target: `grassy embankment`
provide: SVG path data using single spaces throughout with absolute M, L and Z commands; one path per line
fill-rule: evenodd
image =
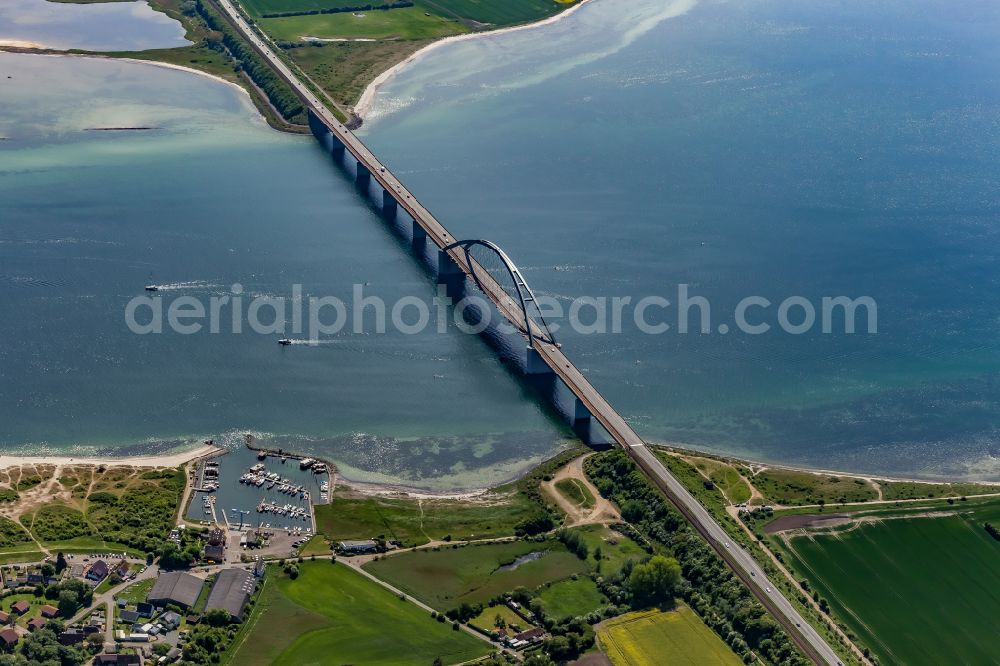
M 615 666 L 701 666 L 707 664 L 722 666 L 739 666 L 743 662 L 719 639 L 689 607 L 681 605 L 675 611 L 651 611 L 632 613 L 608 621 L 602 624 L 598 632 L 598 640 L 604 652 Z
M 398 541 L 402 547 L 420 546 L 430 541 L 449 539 L 457 541 L 490 539 L 513 536 L 527 526 L 549 524 L 543 532 L 558 524 L 563 515 L 541 494 L 540 483 L 556 469 L 584 451 L 580 446 L 562 453 L 543 463 L 521 479 L 471 499 L 439 499 L 419 500 L 412 497 L 371 497 L 341 487 L 334 492 L 330 504 L 316 506 L 317 533 L 330 542 L 352 539 L 380 538 Z M 309 544 L 310 554 L 317 554 L 323 548 L 314 540 Z
M 978 500 L 922 502 L 872 510 L 857 506 L 849 510 L 849 522 L 833 528 L 800 529 L 768 537 L 773 549 L 781 553 L 796 576 L 802 578 L 820 601 L 884 663 L 930 664 L 947 663 L 991 663 L 996 657 L 996 618 L 1000 616 L 1000 599 L 995 592 L 1000 586 L 1000 543 L 984 530 L 984 523 L 1000 524 L 1000 500 L 983 498 Z M 804 515 L 805 511 L 781 512 L 777 515 Z
M 268 573 L 265 584 L 248 624 L 250 628 L 225 655 L 223 663 L 244 666 L 273 666 L 328 663 L 333 654 L 337 662 L 372 665 L 425 666 L 440 657 L 444 663 L 459 663 L 486 655 L 491 651 L 489 645 L 432 619 L 424 610 L 399 598 L 346 566 L 318 561 L 299 564 L 299 576 L 295 580 L 273 568 Z

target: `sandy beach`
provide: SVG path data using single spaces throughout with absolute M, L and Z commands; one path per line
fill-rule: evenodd
M 556 15 L 540 21 L 496 30 L 471 33 L 443 38 L 430 44 L 414 53 L 404 60 L 391 67 L 379 75 L 367 86 L 353 110 L 356 115 L 363 119 L 370 110 L 374 102 L 375 96 L 381 87 L 405 67 L 413 64 L 433 50 L 450 43 L 499 35 L 511 32 L 534 29 L 557 22 L 568 17 L 592 0 L 581 0 L 577 4 Z
M 43 465 L 102 465 L 108 467 L 144 467 L 148 468 L 167 467 L 176 467 L 196 459 L 223 451 L 218 446 L 205 444 L 190 450 L 171 454 L 158 455 L 114 457 L 107 456 L 97 457 L 75 456 L 34 456 L 0 455 L 0 469 L 19 466 L 26 464 Z
M 161 61 L 122 57 L 114 57 L 97 54 L 75 53 L 66 53 L 51 50 L 47 47 L 33 42 L 21 42 L 14 40 L 0 40 L 0 48 L 6 47 L 12 52 L 46 57 L 63 58 L 86 58 L 138 64 L 176 70 L 198 75 L 228 85 L 244 94 L 252 106 L 252 101 L 248 91 L 238 84 L 234 82 L 194 68 Z
M 34 42 L 20 40 L 4 39 L 0 39 L 0 47 L 8 47 L 30 49 L 39 49 L 44 48 L 41 44 Z

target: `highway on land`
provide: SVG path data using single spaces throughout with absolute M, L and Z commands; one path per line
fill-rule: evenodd
M 555 344 L 551 344 L 532 320 L 526 321 L 521 308 L 486 271 L 479 269 L 462 248 L 450 248 L 448 253 L 461 270 L 474 279 L 495 304 L 498 310 L 526 333 L 532 347 L 614 439 L 646 474 L 668 497 L 784 628 L 808 657 L 816 663 L 836 666 L 841 663 L 835 652 L 767 578 L 764 571 L 750 554 L 732 542 L 723 528 L 696 499 L 667 469 L 626 422 Z M 457 241 L 447 230 L 319 99 L 316 94 L 298 78 L 246 21 L 231 0 L 215 0 L 236 28 L 299 96 L 305 104 L 371 175 L 385 191 L 392 193 L 398 203 L 427 234 L 428 238 L 441 250 Z

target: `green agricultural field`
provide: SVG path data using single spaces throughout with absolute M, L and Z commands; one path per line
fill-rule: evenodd
M 319 15 L 310 15 L 265 19 L 260 20 L 261 26 L 276 39 L 294 42 L 302 41 L 303 37 L 315 37 L 325 39 L 400 39 L 405 40 L 434 39 L 467 32 L 467 28 L 458 22 L 431 15 L 416 7 L 409 7 L 384 11 L 368 11 L 357 15 L 351 12 Z
M 337 663 L 371 666 L 425 666 L 440 657 L 444 663 L 458 663 L 484 656 L 490 652 L 490 646 L 464 633 L 452 630 L 449 624 L 436 622 L 424 610 L 398 597 L 344 565 L 318 561 L 299 564 L 300 575 L 295 581 L 273 569 L 269 570 L 267 581 L 247 625 L 247 630 L 228 652 L 227 663 L 242 666 L 318 666 L 328 664 L 334 655 Z
M 878 514 L 879 520 L 789 538 L 785 554 L 796 576 L 806 578 L 823 599 L 828 601 L 838 619 L 843 622 L 885 663 L 926 664 L 997 663 L 996 620 L 1000 615 L 1000 543 L 989 536 L 983 527 L 984 522 L 1000 523 L 1000 500 L 973 504 L 957 502 L 952 508 L 940 502 L 938 512 L 893 519 L 885 511 Z M 776 548 L 785 549 L 782 537 L 771 537 Z
M 829 504 L 877 500 L 877 492 L 871 484 L 862 479 L 801 471 L 778 469 L 765 469 L 753 477 L 751 481 L 767 500 L 774 503 L 790 506 L 824 503 Z
M 556 619 L 560 619 L 585 615 L 601 607 L 605 603 L 605 599 L 598 589 L 595 583 L 590 577 L 583 576 L 573 580 L 565 580 L 546 587 L 538 594 L 548 615 Z
M 577 479 L 573 478 L 567 478 L 556 482 L 555 487 L 558 492 L 570 502 L 578 507 L 587 508 L 591 508 L 595 505 L 596 501 L 590 490 L 581 482 Z
M 360 6 L 368 4 L 376 5 L 382 4 L 381 0 L 373 2 L 354 0 L 242 0 L 243 5 L 249 13 L 258 17 L 270 13 L 277 13 L 301 11 L 307 11 Z
M 465 546 L 457 548 L 427 549 L 400 554 L 367 563 L 364 567 L 369 572 L 441 611 L 446 611 L 463 603 L 482 603 L 499 594 L 521 586 L 532 589 L 549 582 L 557 581 L 586 571 L 588 565 L 566 550 L 561 543 L 552 540 L 541 543 L 519 541 Z
M 676 610 L 664 612 L 660 611 L 651 611 L 627 614 L 604 623 L 599 627 L 598 638 L 601 649 L 615 666 L 738 666 L 743 663 L 716 634 L 687 606 L 679 606 Z
M 418 4 L 452 17 L 499 26 L 530 22 L 539 20 L 555 14 L 574 4 L 572 0 L 568 2 L 557 2 L 553 0 L 505 0 L 501 3 L 494 0 L 419 0 Z
M 521 495 L 495 495 L 476 502 L 441 500 L 426 501 L 421 504 L 411 499 L 341 496 L 335 494 L 331 504 L 316 506 L 317 532 L 334 541 L 349 539 L 365 539 L 379 536 L 396 540 L 406 546 L 420 545 L 449 536 L 455 540 L 480 539 L 513 535 L 516 524 L 537 511 L 529 499 Z

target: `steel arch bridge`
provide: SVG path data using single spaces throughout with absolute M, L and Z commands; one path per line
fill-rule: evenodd
M 494 290 L 498 288 L 512 298 L 516 297 L 523 318 L 520 322 L 511 320 L 529 340 L 538 340 L 546 344 L 558 345 L 553 334 L 544 318 L 535 295 L 519 269 L 505 252 L 494 242 L 482 239 L 468 239 L 455 242 L 445 247 L 440 251 L 447 253 L 453 250 L 463 251 L 466 264 L 469 268 L 469 274 L 479 289 L 492 298 L 496 295 Z M 499 273 L 502 279 L 504 273 L 509 277 L 513 289 L 503 284 L 494 273 Z M 486 256 L 477 257 L 473 255 L 474 248 L 484 248 Z

